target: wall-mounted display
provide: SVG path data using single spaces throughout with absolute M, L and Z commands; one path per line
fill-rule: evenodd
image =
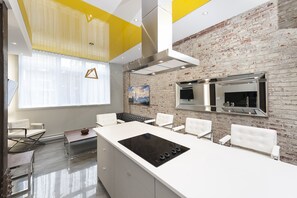
M 128 88 L 128 92 L 129 102 L 131 104 L 144 105 L 149 106 L 150 102 L 150 86 L 148 85 L 144 85 L 142 86 L 131 86 Z
M 189 110 L 227 113 L 242 114 L 256 116 L 261 116 L 268 117 L 267 111 L 268 104 L 267 97 L 267 84 L 265 76 L 265 73 L 254 73 L 252 74 L 246 74 L 230 76 L 223 78 L 203 79 L 191 81 L 176 82 L 176 108 L 179 109 Z

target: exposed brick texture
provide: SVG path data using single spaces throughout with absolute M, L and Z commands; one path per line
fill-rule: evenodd
M 279 27 L 280 29 L 297 28 L 297 1 L 295 0 L 278 0 L 278 9 L 279 23 Z
M 213 124 L 214 140 L 216 142 L 225 135 L 230 133 L 230 127 L 232 123 L 267 128 L 276 129 L 278 133 L 278 142 L 281 147 L 281 160 L 297 165 L 297 48 L 297 29 L 280 29 L 278 25 L 278 1 L 272 1 L 247 12 L 187 38 L 174 44 L 174 49 L 178 51 L 195 57 L 201 60 L 201 64 L 197 67 L 151 76 L 134 75 L 126 73 L 124 77 L 124 84 L 125 90 L 124 96 L 125 100 L 124 105 L 125 112 L 151 117 L 155 117 L 157 112 L 171 113 L 175 115 L 175 123 L 180 124 L 185 122 L 186 117 L 192 117 L 212 120 Z M 175 108 L 175 82 L 179 81 L 206 78 L 210 78 L 231 75 L 248 73 L 252 72 L 267 72 L 268 84 L 269 117 L 265 118 L 223 114 L 177 110 Z M 145 84 L 150 85 L 151 103 L 150 107 L 131 105 L 128 104 L 127 86 L 132 85 L 142 85 Z

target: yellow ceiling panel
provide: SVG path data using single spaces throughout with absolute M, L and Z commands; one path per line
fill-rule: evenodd
M 111 60 L 141 42 L 141 28 L 134 25 L 101 9 L 93 6 L 81 0 L 18 0 L 28 31 L 32 31 L 32 45 L 34 49 L 46 51 L 79 57 L 107 62 Z M 173 0 L 173 22 L 179 19 L 208 2 L 208 0 Z
M 173 12 L 173 22 L 175 22 L 180 19 L 187 15 L 193 11 L 197 9 L 210 1 L 211 0 L 173 0 L 172 8 Z
M 32 33 L 28 18 L 25 8 L 25 6 L 22 0 L 18 0 L 19 7 L 22 13 L 22 14 L 26 28 L 27 31 L 31 42 L 32 42 Z

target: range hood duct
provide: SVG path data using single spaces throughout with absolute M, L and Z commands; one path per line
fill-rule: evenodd
M 146 75 L 165 72 L 174 70 L 179 69 L 182 67 L 190 67 L 199 65 L 199 60 L 189 56 L 176 51 L 172 50 L 172 0 L 142 0 L 142 58 L 136 60 L 124 65 L 124 70 L 130 72 L 138 74 L 142 74 Z

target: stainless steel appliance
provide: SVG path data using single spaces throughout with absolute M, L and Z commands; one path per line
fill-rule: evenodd
M 155 1 L 142 0 L 142 58 L 136 60 L 129 63 L 124 66 L 125 71 L 129 71 L 136 74 L 141 74 L 146 75 L 160 73 L 175 70 L 182 68 L 195 66 L 199 65 L 199 60 L 189 56 L 176 51 L 172 50 L 172 0 L 153 0 Z

